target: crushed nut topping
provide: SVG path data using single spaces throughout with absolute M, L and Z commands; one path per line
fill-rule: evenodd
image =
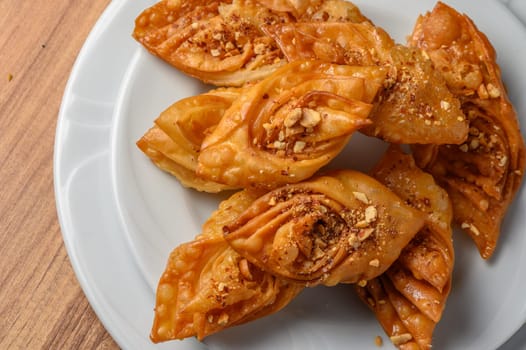
M 465 222 L 461 224 L 461 228 L 464 229 L 468 229 L 474 234 L 477 236 L 481 235 L 480 234 L 480 232 L 476 226 L 470 223 Z
M 361 202 L 365 204 L 369 204 L 369 201 L 367 195 L 362 192 L 352 192 L 354 197 Z
M 274 148 L 281 150 L 282 150 L 286 148 L 286 143 L 282 141 L 275 141 L 273 144 Z
M 357 248 L 360 246 L 360 241 L 357 235 L 353 234 L 351 234 L 348 239 L 348 244 L 352 247 L 356 249 Z
M 303 151 L 306 146 L 306 143 L 303 141 L 296 141 L 293 148 L 293 152 L 295 153 L 299 153 Z
M 478 93 L 479 98 L 484 99 L 488 99 L 489 97 L 489 95 L 486 86 L 483 84 L 482 84 L 478 87 L 477 91 L 477 95 Z
M 380 266 L 380 262 L 379 259 L 374 259 L 370 261 L 369 264 L 370 266 L 374 267 L 378 267 Z
M 497 164 L 501 167 L 504 167 L 506 165 L 507 161 L 507 156 L 504 155 L 499 158 L 497 159 L 499 159 L 499 163 Z
M 486 89 L 489 95 L 489 97 L 493 98 L 497 98 L 501 96 L 501 92 L 500 91 L 497 87 L 490 83 L 489 83 L 486 85 Z
M 311 109 L 307 108 L 303 110 L 302 117 L 300 121 L 300 125 L 306 128 L 312 128 L 319 124 L 321 120 L 321 115 L 318 111 Z
M 223 292 L 225 290 L 226 284 L 222 282 L 220 282 L 219 284 L 218 282 L 217 288 L 219 292 Z
M 302 117 L 302 112 L 301 108 L 296 108 L 292 110 L 285 119 L 284 122 L 284 126 L 287 128 L 292 128 Z
M 399 346 L 406 343 L 414 338 L 412 336 L 410 333 L 403 333 L 403 334 L 391 336 L 390 339 L 395 346 Z
M 444 100 L 443 99 L 440 103 L 440 105 L 442 109 L 447 111 L 449 110 L 451 106 L 450 103 Z
M 370 224 L 365 220 L 360 220 L 362 221 L 358 221 L 354 226 L 357 228 L 365 228 Z
M 376 207 L 372 206 L 368 206 L 365 210 L 365 220 L 367 223 L 371 223 L 377 220 L 377 211 Z
M 364 241 L 365 240 L 373 234 L 375 230 L 375 228 L 365 228 L 367 229 L 362 229 L 358 234 L 358 238 L 360 242 Z
M 367 285 L 367 280 L 361 279 L 363 280 L 358 281 L 358 286 L 363 288 L 364 287 Z
M 229 315 L 227 313 L 223 312 L 219 317 L 217 321 L 217 324 L 221 326 L 225 326 L 228 322 L 229 318 Z
M 219 32 L 215 32 L 212 36 L 213 39 L 219 41 L 221 41 L 223 39 L 223 35 Z

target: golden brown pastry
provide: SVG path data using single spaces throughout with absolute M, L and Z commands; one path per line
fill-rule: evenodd
M 432 62 L 419 50 L 397 45 L 391 51 L 392 66 L 395 73 L 390 75 L 391 81 L 379 97 L 375 110 L 371 113 L 372 125 L 361 130 L 365 134 L 377 137 L 392 143 L 419 144 L 459 144 L 466 140 L 468 129 L 468 123 L 460 107 L 460 102 L 448 89 L 443 78 L 433 67 Z
M 397 259 L 401 251 L 421 228 L 424 222 L 424 214 L 406 204 L 396 195 L 377 181 L 366 175 L 352 170 L 341 170 L 293 185 L 288 185 L 261 196 L 233 221 L 224 227 L 225 238 L 232 247 L 250 262 L 275 275 L 309 286 L 320 284 L 331 286 L 340 283 L 364 282 L 381 274 Z
M 214 129 L 225 112 L 235 99 L 239 98 L 242 89 L 234 88 L 213 89 L 207 93 L 183 99 L 175 103 L 161 113 L 155 121 L 155 125 L 145 133 L 137 143 L 138 147 L 160 168 L 175 176 L 184 186 L 211 193 L 222 191 L 231 187 L 201 178 L 196 175 L 197 159 L 204 137 Z
M 300 21 L 335 22 L 359 22 L 368 21 L 354 4 L 343 0 L 314 0 L 310 1 L 286 0 L 216 0 L 210 1 L 194 0 L 189 2 L 172 0 L 163 0 L 140 13 L 136 20 L 133 37 L 149 51 L 187 74 L 205 82 L 221 86 L 241 86 L 248 82 L 255 82 L 267 76 L 286 62 L 282 53 L 273 40 L 262 31 L 262 26 Z
M 375 313 L 382 326 L 394 344 L 402 349 L 431 349 L 433 330 L 441 318 L 450 291 L 454 259 L 451 224 L 453 214 L 451 204 L 446 191 L 437 185 L 432 176 L 419 169 L 411 155 L 405 154 L 396 146 L 391 146 L 382 159 L 372 172 L 373 176 L 402 198 L 408 204 L 426 214 L 425 226 L 403 250 L 399 258 L 383 275 L 372 281 L 368 281 L 367 286 L 356 286 L 356 290 L 362 299 Z
M 247 82 L 259 80 L 286 62 L 282 54 L 273 41 L 260 30 L 261 25 L 291 21 L 292 17 L 287 12 L 274 12 L 253 0 L 211 1 L 194 0 L 189 2 L 185 1 L 163 0 L 142 12 L 136 20 L 133 37 L 152 53 L 189 75 L 198 78 L 204 82 L 222 86 L 241 86 Z
M 432 174 L 446 188 L 453 203 L 455 221 L 469 234 L 476 244 L 482 257 L 486 259 L 493 254 L 500 232 L 501 222 L 519 187 L 524 173 L 526 154 L 524 141 L 520 131 L 517 117 L 502 81 L 499 67 L 496 62 L 496 53 L 488 39 L 467 16 L 442 3 L 438 3 L 431 13 L 419 17 L 409 43 L 426 51 L 435 66 L 444 76 L 449 87 L 462 102 L 462 108 L 469 122 L 469 135 L 466 141 L 460 145 L 428 146 L 415 146 L 413 150 L 418 164 Z
M 302 290 L 303 286 L 297 285 L 271 275 L 262 271 L 230 248 L 222 236 L 222 227 L 232 220 L 256 198 L 258 194 L 242 191 L 221 203 L 219 208 L 203 226 L 203 232 L 193 241 L 180 245 L 171 253 L 166 269 L 160 279 L 156 295 L 155 316 L 151 333 L 152 342 L 158 342 L 195 336 L 200 339 L 229 327 L 250 321 L 278 311 L 286 305 Z
M 443 77 L 434 69 L 431 61 L 419 50 L 396 45 L 385 31 L 369 22 L 355 23 L 285 23 L 264 27 L 264 31 L 273 37 L 289 61 L 301 59 L 316 59 L 338 64 L 359 65 L 384 65 L 389 73 L 370 117 L 374 123 L 360 130 L 365 134 L 381 138 L 392 143 L 427 144 L 461 143 L 467 138 L 468 124 L 464 115 L 460 108 L 460 102 L 452 94 L 447 87 Z
M 371 103 L 384 79 L 385 72 L 379 67 L 356 67 L 330 64 L 317 61 L 296 61 L 283 67 L 264 80 L 247 89 L 229 108 L 215 129 L 203 142 L 198 160 L 197 174 L 203 178 L 235 187 L 258 187 L 275 188 L 287 183 L 296 183 L 311 176 L 341 151 L 354 131 L 371 122 L 367 118 L 372 107 Z
M 354 23 L 350 22 L 314 22 L 285 23 L 262 27 L 264 31 L 275 40 L 289 62 L 308 59 L 319 60 L 337 64 L 358 65 L 378 65 L 385 64 L 391 61 L 390 50 L 395 45 L 393 39 L 382 29 L 373 25 L 369 22 Z

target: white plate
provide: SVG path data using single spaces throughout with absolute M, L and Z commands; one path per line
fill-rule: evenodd
M 377 334 L 387 339 L 371 313 L 354 295 L 351 286 L 307 289 L 284 310 L 277 314 L 207 338 L 204 344 L 191 339 L 157 345 L 151 344 L 148 337 L 153 315 L 154 289 L 170 251 L 178 244 L 191 239 L 199 233 L 201 225 L 222 197 L 197 193 L 181 187 L 175 179 L 159 170 L 136 148 L 135 143 L 162 110 L 178 99 L 203 91 L 206 87 L 182 74 L 145 52 L 131 37 L 135 17 L 155 1 L 121 1 L 112 2 L 94 28 L 79 55 L 66 89 L 58 123 L 55 150 L 55 185 L 58 213 L 67 250 L 81 286 L 98 316 L 121 347 L 132 349 L 376 349 L 374 339 Z M 453 290 L 443 317 L 435 332 L 434 347 L 438 349 L 516 349 L 526 345 L 525 328 L 503 345 L 526 321 L 526 237 L 522 232 L 525 225 L 526 191 L 521 190 L 505 221 L 500 245 L 490 262 L 482 261 L 472 243 L 462 234 L 455 235 L 456 259 Z M 522 99 L 526 86 L 526 72 L 521 63 L 526 61 L 526 31 L 519 21 L 500 3 L 489 0 L 473 2 L 458 0 L 448 2 L 456 8 L 469 14 L 495 45 L 505 80 L 522 122 L 526 126 L 526 100 Z M 435 2 L 431 0 L 356 0 L 363 12 L 402 43 L 411 30 L 418 14 L 431 9 Z M 364 170 L 374 162 L 374 156 L 379 156 L 384 147 L 357 135 L 344 153 L 353 160 L 346 165 Z M 333 166 L 343 166 L 345 157 L 339 157 Z M 386 339 L 383 349 L 393 348 Z

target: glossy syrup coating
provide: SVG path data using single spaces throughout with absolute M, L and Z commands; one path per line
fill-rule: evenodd
M 481 256 L 486 259 L 491 257 L 496 247 L 501 230 L 501 223 L 521 183 L 526 163 L 526 149 L 515 111 L 507 95 L 496 60 L 496 52 L 486 37 L 467 16 L 442 3 L 438 3 L 433 10 L 418 19 L 409 41 L 410 45 L 424 49 L 436 68 L 444 77 L 449 88 L 461 100 L 461 107 L 469 123 L 468 139 L 458 145 L 441 145 L 414 146 L 413 149 L 417 163 L 428 171 L 446 188 L 452 201 L 454 210 L 454 219 L 464 231 L 468 233 L 478 248 Z

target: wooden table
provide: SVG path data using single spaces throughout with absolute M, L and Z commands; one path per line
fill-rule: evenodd
M 53 185 L 53 151 L 56 122 L 63 91 L 75 58 L 94 23 L 108 4 L 110 0 L 44 1 L 40 2 L 8 0 L 0 0 L 0 163 L 0 349 L 114 349 L 118 347 L 104 328 L 92 310 L 75 277 L 63 243 L 56 212 Z
M 53 186 L 53 149 L 57 117 L 65 85 L 77 54 L 94 23 L 110 1 L 106 0 L 46 1 L 37 2 L 10 0 L 0 0 L 0 164 L 0 349 L 118 349 L 117 345 L 106 331 L 91 308 L 76 279 L 64 246 L 56 213 Z M 519 336 L 514 342 L 521 345 L 526 336 Z M 509 1 L 513 4 L 523 0 Z

